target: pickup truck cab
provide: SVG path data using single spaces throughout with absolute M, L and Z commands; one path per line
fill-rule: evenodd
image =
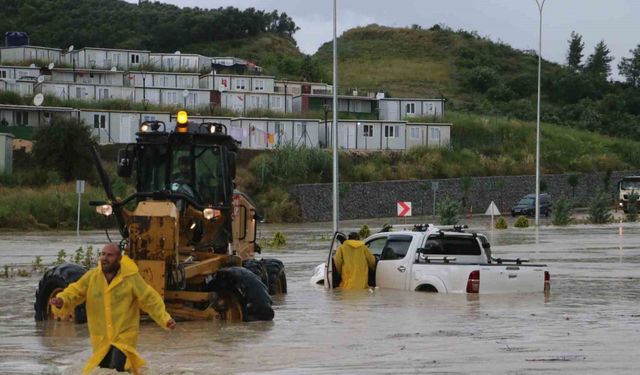
M 408 230 L 376 233 L 364 241 L 378 261 L 373 279 L 376 287 L 440 293 L 500 293 L 545 292 L 550 291 L 550 276 L 545 265 L 531 264 L 525 259 L 511 259 L 493 258 L 488 239 L 482 234 L 464 232 L 462 227 L 457 226 L 449 230 L 443 230 L 429 224 L 419 224 Z M 339 243 L 334 237 L 328 262 L 317 266 L 311 279 L 311 284 L 323 284 L 330 289 L 334 282 L 333 268 L 331 260 Z

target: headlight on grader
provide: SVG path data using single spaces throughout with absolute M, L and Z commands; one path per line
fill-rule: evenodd
M 220 216 L 220 211 L 212 208 L 210 207 L 208 207 L 203 210 L 203 217 L 208 220 L 210 220 L 216 217 Z
M 96 206 L 96 211 L 97 213 L 105 216 L 109 216 L 112 215 L 113 211 L 113 209 L 111 205 L 109 204 L 104 204 L 102 205 Z

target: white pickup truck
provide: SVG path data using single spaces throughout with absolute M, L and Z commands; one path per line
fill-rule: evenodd
M 376 233 L 367 238 L 365 242 L 378 261 L 375 272 L 375 277 L 370 277 L 370 285 L 374 282 L 376 287 L 440 293 L 499 293 L 548 292 L 550 288 L 550 275 L 543 264 L 529 264 L 528 259 L 504 259 L 492 257 L 490 245 L 486 237 L 481 234 L 464 232 L 462 227 L 457 226 L 449 230 L 442 230 L 429 224 L 414 225 L 413 230 L 406 230 Z M 310 281 L 313 284 L 323 284 L 329 288 L 337 286 L 336 276 L 333 271 L 332 258 L 339 243 L 336 238 L 344 234 L 335 234 L 327 262 L 317 266 Z

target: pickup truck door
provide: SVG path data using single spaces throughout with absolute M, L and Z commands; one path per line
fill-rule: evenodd
M 383 288 L 400 289 L 405 289 L 407 284 L 408 276 L 410 273 L 411 262 L 407 260 L 407 254 L 413 239 L 412 235 L 391 235 L 384 237 L 371 240 L 368 244 L 369 248 L 382 249 L 379 255 L 379 259 L 376 270 L 376 285 Z M 383 242 L 384 246 L 380 246 Z

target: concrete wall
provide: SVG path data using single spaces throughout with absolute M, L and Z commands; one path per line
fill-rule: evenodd
M 431 189 L 431 183 L 435 181 L 440 182 L 436 194 L 436 202 L 448 196 L 462 202 L 463 192 L 461 179 L 445 179 L 396 181 L 356 183 L 340 183 L 340 220 L 380 217 L 392 217 L 397 215 L 397 201 L 411 201 L 413 216 L 432 215 L 433 199 L 434 193 Z M 493 200 L 502 214 L 508 215 L 508 209 L 526 194 L 535 193 L 535 175 L 519 176 L 472 177 L 466 200 L 467 211 L 471 206 L 474 213 L 484 213 Z M 302 221 L 332 221 L 332 184 L 328 184 L 318 184 L 296 185 L 291 191 L 293 198 L 297 200 L 302 210 Z M 603 187 L 605 172 L 589 174 L 580 174 L 578 184 L 575 189 L 575 195 L 568 181 L 570 174 L 542 175 L 541 180 L 547 187 L 547 191 L 554 201 L 562 196 L 573 197 L 580 206 L 586 206 L 597 189 Z M 639 175 L 640 170 L 612 172 L 607 190 L 614 192 L 618 181 L 625 175 Z

